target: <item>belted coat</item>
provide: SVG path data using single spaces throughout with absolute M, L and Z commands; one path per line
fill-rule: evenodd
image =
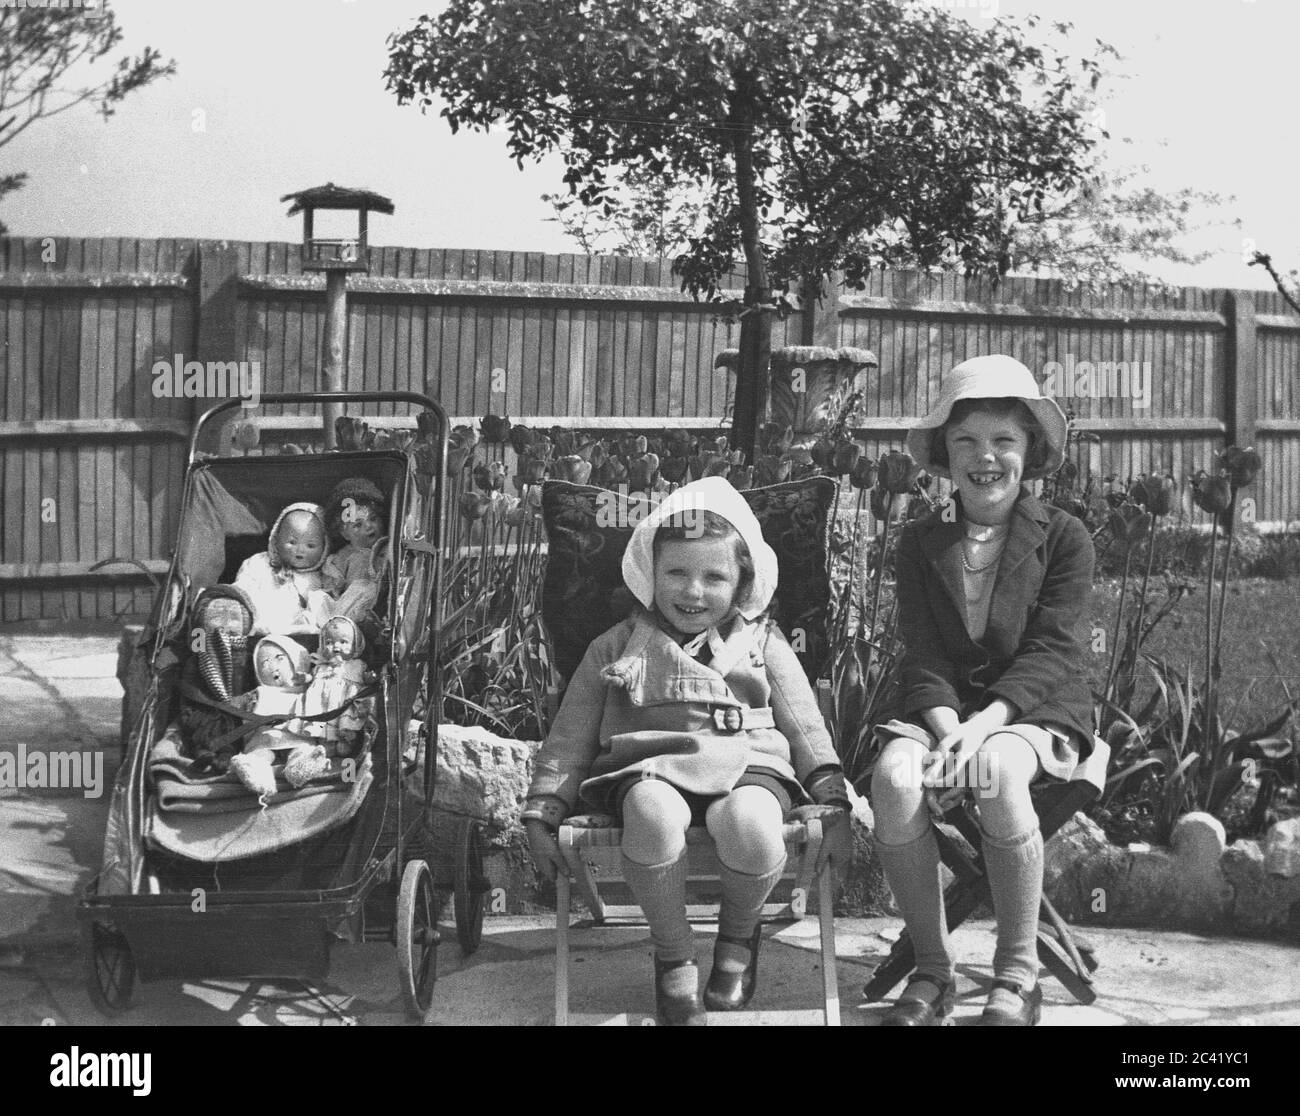
M 727 794 L 748 766 L 762 767 L 801 784 L 816 768 L 840 764 L 812 691 L 792 648 L 773 621 L 739 622 L 726 639 L 724 673 L 691 657 L 643 611 L 594 639 L 572 678 L 551 731 L 535 759 L 530 796 L 559 796 L 573 813 L 582 798 L 599 810 L 608 786 L 637 773 L 653 774 L 690 793 Z

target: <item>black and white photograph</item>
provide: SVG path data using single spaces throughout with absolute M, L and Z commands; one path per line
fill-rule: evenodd
M 417 1027 L 1072 1028 L 1080 1096 L 1241 1093 L 1285 1074 L 1284 1029 L 1300 1025 L 1300 240 L 1291 121 L 1300 6 L 1274 0 L 0 0 L 0 1025 L 41 1031 L 22 1072 L 36 1086 L 167 1096 L 190 1068 L 254 1056 L 234 1028 L 387 1027 L 418 1067 Z M 940 1048 L 874 1032 L 863 1052 L 920 1069 Z

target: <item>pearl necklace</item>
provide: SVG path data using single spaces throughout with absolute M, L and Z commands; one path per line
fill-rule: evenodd
M 980 526 L 968 523 L 963 541 L 962 562 L 964 570 L 972 575 L 986 573 L 997 565 L 1001 555 L 1001 548 L 1008 530 L 1008 525 Z M 997 548 L 994 557 L 983 565 L 975 566 L 967 552 L 988 544 L 992 544 Z

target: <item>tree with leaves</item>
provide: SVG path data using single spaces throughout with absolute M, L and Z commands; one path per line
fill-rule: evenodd
M 1008 228 L 1005 252 L 1012 273 L 1055 278 L 1099 292 L 1112 285 L 1164 284 L 1156 270 L 1163 264 L 1193 266 L 1207 261 L 1214 253 L 1187 247 L 1190 237 L 1208 227 L 1231 199 L 1192 188 L 1164 191 L 1137 183 L 1151 169 L 1144 166 L 1099 173 L 1072 196 Z M 572 194 L 542 194 L 556 212 L 553 218 L 584 252 L 657 257 L 675 256 L 688 249 L 691 231 L 702 224 L 708 197 L 700 190 L 675 190 L 657 179 L 646 182 L 642 176 L 620 175 L 612 213 L 582 206 Z M 918 261 L 901 258 L 892 261 L 898 266 L 918 267 Z M 1239 226 L 1239 221 L 1222 218 L 1218 223 Z
M 925 3 L 874 0 L 452 0 L 443 11 L 390 38 L 386 79 L 400 102 L 436 108 L 454 130 L 504 125 L 517 164 L 557 151 L 566 165 L 564 180 L 581 204 L 613 213 L 618 174 L 633 171 L 707 193 L 704 221 L 673 265 L 686 291 L 723 302 L 726 275 L 743 262 L 747 282 L 742 304 L 736 428 L 749 448 L 762 409 L 773 314 L 839 269 L 850 285 L 862 285 L 871 270 L 903 259 L 1000 275 L 1008 270 L 1007 230 L 1082 184 L 1094 140 L 1085 115 L 1102 72 L 1098 57 L 1075 60 L 1027 42 L 1021 30 L 1000 21 L 978 26 Z
M 54 117 L 84 103 L 92 103 L 106 121 L 129 94 L 176 71 L 174 61 L 163 62 L 160 53 L 147 45 L 137 56 L 122 55 L 113 62 L 104 62 L 119 46 L 123 35 L 114 13 L 106 8 L 8 7 L 0 8 L 0 149 L 7 145 L 37 122 Z M 27 179 L 26 172 L 0 173 L 0 198 L 23 187 Z M 8 231 L 0 222 L 0 233 Z

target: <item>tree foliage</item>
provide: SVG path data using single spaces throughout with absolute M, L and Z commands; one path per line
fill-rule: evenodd
M 566 165 L 565 181 L 581 204 L 614 214 L 619 170 L 702 191 L 707 199 L 702 226 L 675 264 L 687 290 L 715 296 L 738 262 L 748 265 L 751 288 L 790 287 L 839 267 L 853 284 L 877 266 L 912 259 L 929 266 L 951 261 L 974 273 L 1006 271 L 1006 230 L 1075 190 L 1086 174 L 1091 137 L 1083 109 L 1102 72 L 1098 58 L 1072 60 L 1028 43 L 1020 30 L 1000 22 L 977 26 L 930 5 L 875 0 L 452 0 L 445 10 L 390 38 L 387 81 L 399 100 L 436 108 L 454 130 L 502 125 L 517 163 L 559 151 Z
M 1012 273 L 1056 278 L 1097 291 L 1112 285 L 1164 284 L 1157 272 L 1161 264 L 1193 266 L 1208 260 L 1214 253 L 1187 247 L 1190 237 L 1212 224 L 1212 217 L 1232 199 L 1187 187 L 1171 192 L 1137 184 L 1148 167 L 1134 167 L 1099 175 L 1069 198 L 1008 228 L 1004 250 Z M 688 249 L 691 231 L 701 225 L 707 198 L 698 190 L 674 189 L 659 179 L 647 182 L 642 177 L 620 176 L 612 213 L 586 208 L 568 194 L 542 194 L 555 210 L 554 218 L 584 252 L 657 257 L 675 256 Z M 894 265 L 920 266 L 914 258 L 895 257 Z
M 125 54 L 108 63 L 112 68 L 105 73 L 103 65 L 123 39 L 114 13 L 106 8 L 24 8 L 0 7 L 0 149 L 7 145 L 38 121 L 59 115 L 83 103 L 92 103 L 106 121 L 124 98 L 157 79 L 175 73 L 174 61 L 163 62 L 159 51 L 147 46 L 135 57 Z M 0 198 L 22 187 L 27 179 L 25 172 L 0 175 Z

